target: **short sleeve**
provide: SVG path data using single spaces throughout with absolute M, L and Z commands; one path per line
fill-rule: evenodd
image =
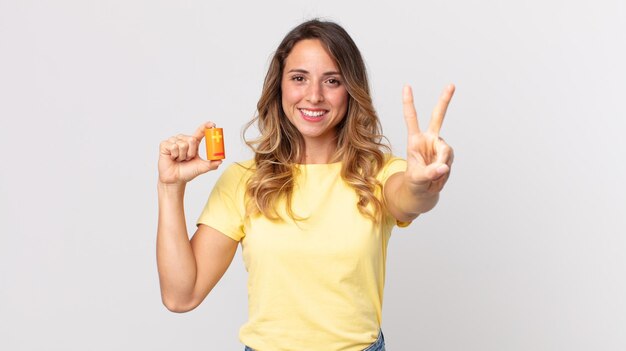
M 386 155 L 386 162 L 379 174 L 377 178 L 384 186 L 389 177 L 394 174 L 400 172 L 406 171 L 407 163 L 404 159 L 390 155 Z M 412 223 L 410 222 L 402 222 L 395 220 L 396 224 L 400 227 L 406 227 Z
M 377 178 L 383 185 L 390 176 L 396 173 L 406 171 L 407 163 L 404 159 L 397 157 L 386 155 L 387 160 L 384 165 Z
M 242 240 L 245 235 L 244 227 L 245 205 L 245 189 L 250 167 L 244 164 L 234 163 L 227 168 L 220 177 L 213 188 L 205 206 L 196 223 L 197 225 L 204 224 L 209 226 L 217 230 L 236 241 Z

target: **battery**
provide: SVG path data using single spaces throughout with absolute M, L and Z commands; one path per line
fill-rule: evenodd
M 205 131 L 205 138 L 207 157 L 208 160 L 220 160 L 225 158 L 224 142 L 223 135 L 223 128 L 206 128 Z

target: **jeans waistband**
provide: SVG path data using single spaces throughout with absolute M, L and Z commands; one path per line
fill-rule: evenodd
M 383 336 L 382 329 L 379 329 L 379 333 L 376 341 L 370 345 L 365 349 L 362 351 L 385 351 L 384 334 Z M 247 346 L 245 346 L 244 351 L 255 351 L 255 350 Z

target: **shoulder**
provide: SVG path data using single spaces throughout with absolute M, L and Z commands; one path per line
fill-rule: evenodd
M 226 175 L 226 173 L 231 174 L 243 174 L 252 172 L 255 168 L 255 164 L 254 160 L 248 160 L 244 161 L 234 162 L 228 165 L 224 172 Z
M 402 172 L 406 171 L 406 166 L 407 164 L 405 159 L 395 156 L 391 154 L 384 154 L 384 161 L 383 166 L 378 173 L 377 178 L 379 181 L 383 182 L 392 175 L 398 172 Z
M 248 161 L 234 162 L 230 164 L 225 168 L 218 181 L 222 185 L 228 184 L 231 185 L 237 185 L 246 182 L 255 170 L 255 165 L 254 160 L 246 160 Z
M 246 161 L 234 162 L 228 165 L 221 176 L 243 176 L 254 171 L 256 167 L 255 166 L 254 160 L 248 160 Z

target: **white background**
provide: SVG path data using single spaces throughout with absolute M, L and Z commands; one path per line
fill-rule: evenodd
M 401 106 L 402 84 L 412 84 L 423 126 L 445 84 L 454 82 L 458 87 L 441 134 L 455 149 L 456 161 L 439 205 L 408 228 L 394 231 L 389 248 L 383 327 L 389 350 L 626 350 L 626 157 L 624 96 L 626 92 L 626 4 L 622 1 L 428 1 L 414 2 L 266 1 L 253 3 L 217 1 L 0 1 L 0 350 L 243 350 L 236 334 L 247 316 L 246 274 L 239 250 L 227 274 L 200 307 L 187 314 L 172 314 L 161 305 L 155 257 L 156 219 L 156 165 L 159 141 L 178 133 L 190 133 L 206 119 L 225 127 L 227 163 L 251 158 L 240 137 L 242 125 L 253 116 L 270 56 L 286 32 L 302 21 L 318 16 L 340 22 L 352 35 L 368 64 L 375 104 L 395 153 L 404 157 L 406 138 Z M 187 187 L 186 209 L 190 232 L 219 171 L 199 177 Z

